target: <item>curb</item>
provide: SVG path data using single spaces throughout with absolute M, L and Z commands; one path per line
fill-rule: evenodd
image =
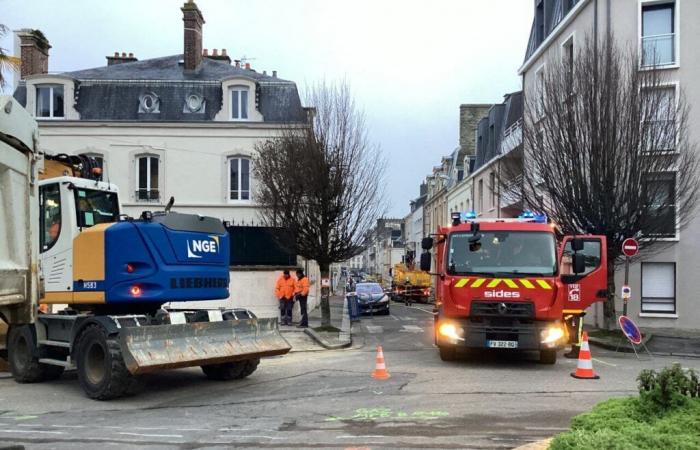
M 609 350 L 622 352 L 627 353 L 634 353 L 634 350 L 628 347 L 629 341 L 623 337 L 618 346 L 618 343 L 613 343 L 608 340 L 604 339 L 600 339 L 589 335 L 589 343 L 598 347 L 603 348 Z M 653 338 L 653 334 L 648 333 L 643 337 L 641 345 L 647 346 L 648 344 Z
M 304 332 L 326 349 L 333 350 L 343 349 L 352 346 L 352 337 L 349 335 L 347 339 L 342 340 L 336 344 L 330 342 L 326 339 L 310 328 L 305 328 Z M 342 331 L 340 334 L 344 334 Z
M 513 450 L 544 450 L 548 449 L 550 445 L 553 438 L 548 438 L 543 440 L 534 442 L 520 446 Z

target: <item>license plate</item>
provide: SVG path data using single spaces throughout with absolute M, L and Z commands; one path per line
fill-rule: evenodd
M 518 348 L 518 341 L 506 341 L 494 340 L 491 340 L 487 341 L 487 347 L 492 348 L 509 348 L 511 349 Z

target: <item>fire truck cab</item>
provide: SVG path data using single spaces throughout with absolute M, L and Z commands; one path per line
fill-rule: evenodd
M 578 330 L 566 326 L 565 318 L 582 317 L 587 307 L 593 303 L 607 299 L 607 265 L 605 236 L 583 235 L 558 237 L 553 224 L 548 223 L 546 216 L 527 212 L 516 219 L 477 219 L 473 213 L 453 213 L 451 226 L 439 228 L 435 234 L 422 240 L 421 269 L 435 275 L 435 341 L 443 360 L 454 360 L 460 349 L 476 348 L 539 351 L 541 363 L 556 363 L 557 353 L 569 340 L 576 342 Z

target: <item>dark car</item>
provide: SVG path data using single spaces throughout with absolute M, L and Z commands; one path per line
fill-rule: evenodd
M 361 313 L 381 313 L 387 315 L 390 313 L 389 298 L 379 283 L 357 283 L 355 290 L 359 307 Z

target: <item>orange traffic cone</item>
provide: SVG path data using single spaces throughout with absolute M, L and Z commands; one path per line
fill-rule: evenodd
M 385 361 L 384 359 L 382 347 L 378 345 L 376 360 L 376 365 L 371 375 L 374 378 L 380 380 L 385 380 L 390 378 L 390 375 L 386 369 Z
M 593 369 L 590 349 L 588 339 L 588 334 L 584 331 L 583 333 L 577 368 L 575 372 L 571 373 L 571 376 L 578 379 L 599 379 L 600 377 L 596 375 Z

